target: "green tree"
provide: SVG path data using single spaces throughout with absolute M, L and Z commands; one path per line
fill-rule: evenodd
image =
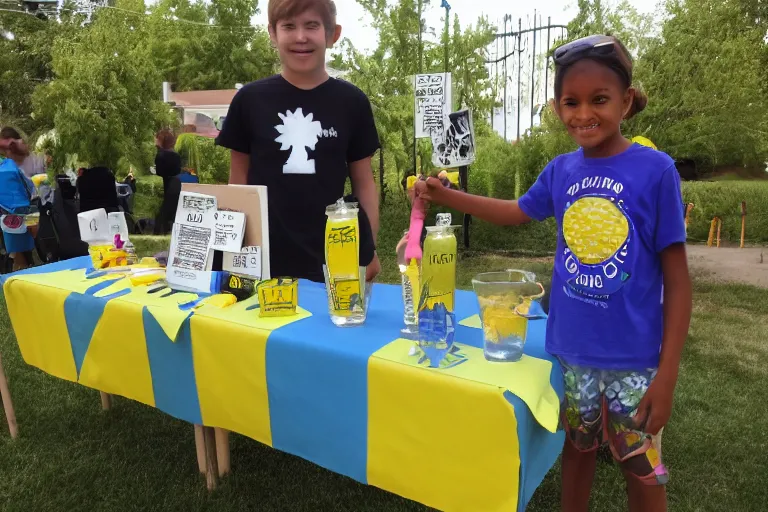
M 84 164 L 106 166 L 116 170 L 121 159 L 125 159 L 136 167 L 146 169 L 151 161 L 154 130 L 172 121 L 170 109 L 162 103 L 160 95 L 162 80 L 153 62 L 150 47 L 145 44 L 148 38 L 143 2 L 139 0 L 126 0 L 117 2 L 118 9 L 99 9 L 90 23 L 71 37 L 55 39 L 52 50 L 52 67 L 55 79 L 35 89 L 33 100 L 36 118 L 45 126 L 56 129 L 59 151 L 76 156 Z
M 758 165 L 768 156 L 768 101 L 763 93 L 766 85 L 764 63 L 766 29 L 753 17 L 746 16 L 741 0 L 682 0 L 667 3 L 668 17 L 662 27 L 661 37 L 652 42 L 638 63 L 636 77 L 650 97 L 648 108 L 629 124 L 633 134 L 647 134 L 663 150 L 678 158 L 690 158 L 706 165 Z
M 73 13 L 69 9 L 73 4 L 65 3 L 60 18 L 60 22 L 52 22 L 20 11 L 14 12 L 0 11 L 0 123 L 13 125 L 33 138 L 42 125 L 32 117 L 32 95 L 37 86 L 49 82 L 53 77 L 53 70 L 51 64 L 51 50 L 54 40 L 58 37 L 70 37 L 78 28 L 84 17 Z
M 654 38 L 654 20 L 652 16 L 639 13 L 628 0 L 623 0 L 616 5 L 603 0 L 577 0 L 578 13 L 568 24 L 568 35 L 567 40 L 573 40 L 595 34 L 613 35 L 620 39 L 635 56 L 641 55 Z
M 232 89 L 238 83 L 245 83 L 268 76 L 276 72 L 278 61 L 277 55 L 270 45 L 266 28 L 251 26 L 251 18 L 258 13 L 257 2 L 250 0 L 214 0 L 210 2 L 183 0 L 162 0 L 153 6 L 149 20 L 149 37 L 153 58 L 164 80 L 171 82 L 176 90 Z

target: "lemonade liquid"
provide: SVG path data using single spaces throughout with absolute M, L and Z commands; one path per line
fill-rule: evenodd
M 429 360 L 431 366 L 437 367 L 451 348 L 455 326 L 455 317 L 454 313 L 456 276 L 457 242 L 449 216 L 447 222 L 439 217 L 437 226 L 427 228 L 428 233 L 424 243 L 421 270 L 421 278 L 418 319 L 419 323 L 419 345 Z
M 363 307 L 363 287 L 359 262 L 359 237 L 358 210 L 357 205 L 339 200 L 336 204 L 329 206 L 326 210 L 327 218 L 325 233 L 326 283 L 329 301 L 329 311 L 333 322 L 337 325 L 354 325 L 362 323 L 365 317 Z

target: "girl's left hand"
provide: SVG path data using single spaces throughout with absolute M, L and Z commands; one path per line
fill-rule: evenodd
M 651 384 L 638 405 L 635 420 L 636 428 L 648 434 L 655 435 L 667 424 L 671 417 L 675 384 L 657 377 Z

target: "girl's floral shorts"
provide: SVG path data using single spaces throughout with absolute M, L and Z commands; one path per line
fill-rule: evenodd
M 637 371 L 604 370 L 570 364 L 560 358 L 565 382 L 565 397 L 562 409 L 562 421 L 568 439 L 579 451 L 586 452 L 596 450 L 601 443 L 608 443 L 614 457 L 626 473 L 636 477 L 647 485 L 666 485 L 670 476 L 661 459 L 661 431 L 656 437 L 642 431 L 642 425 L 637 425 L 634 418 L 639 404 L 656 375 L 656 369 Z

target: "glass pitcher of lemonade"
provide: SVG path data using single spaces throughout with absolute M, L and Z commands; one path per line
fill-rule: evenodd
M 520 270 L 506 270 L 508 271 L 482 273 L 473 278 L 472 283 L 478 301 L 483 332 L 485 358 L 490 361 L 513 362 L 522 358 L 524 346 L 527 337 L 529 320 L 547 317 L 540 305 L 540 301 L 544 294 L 544 288 L 536 279 L 535 274 Z

